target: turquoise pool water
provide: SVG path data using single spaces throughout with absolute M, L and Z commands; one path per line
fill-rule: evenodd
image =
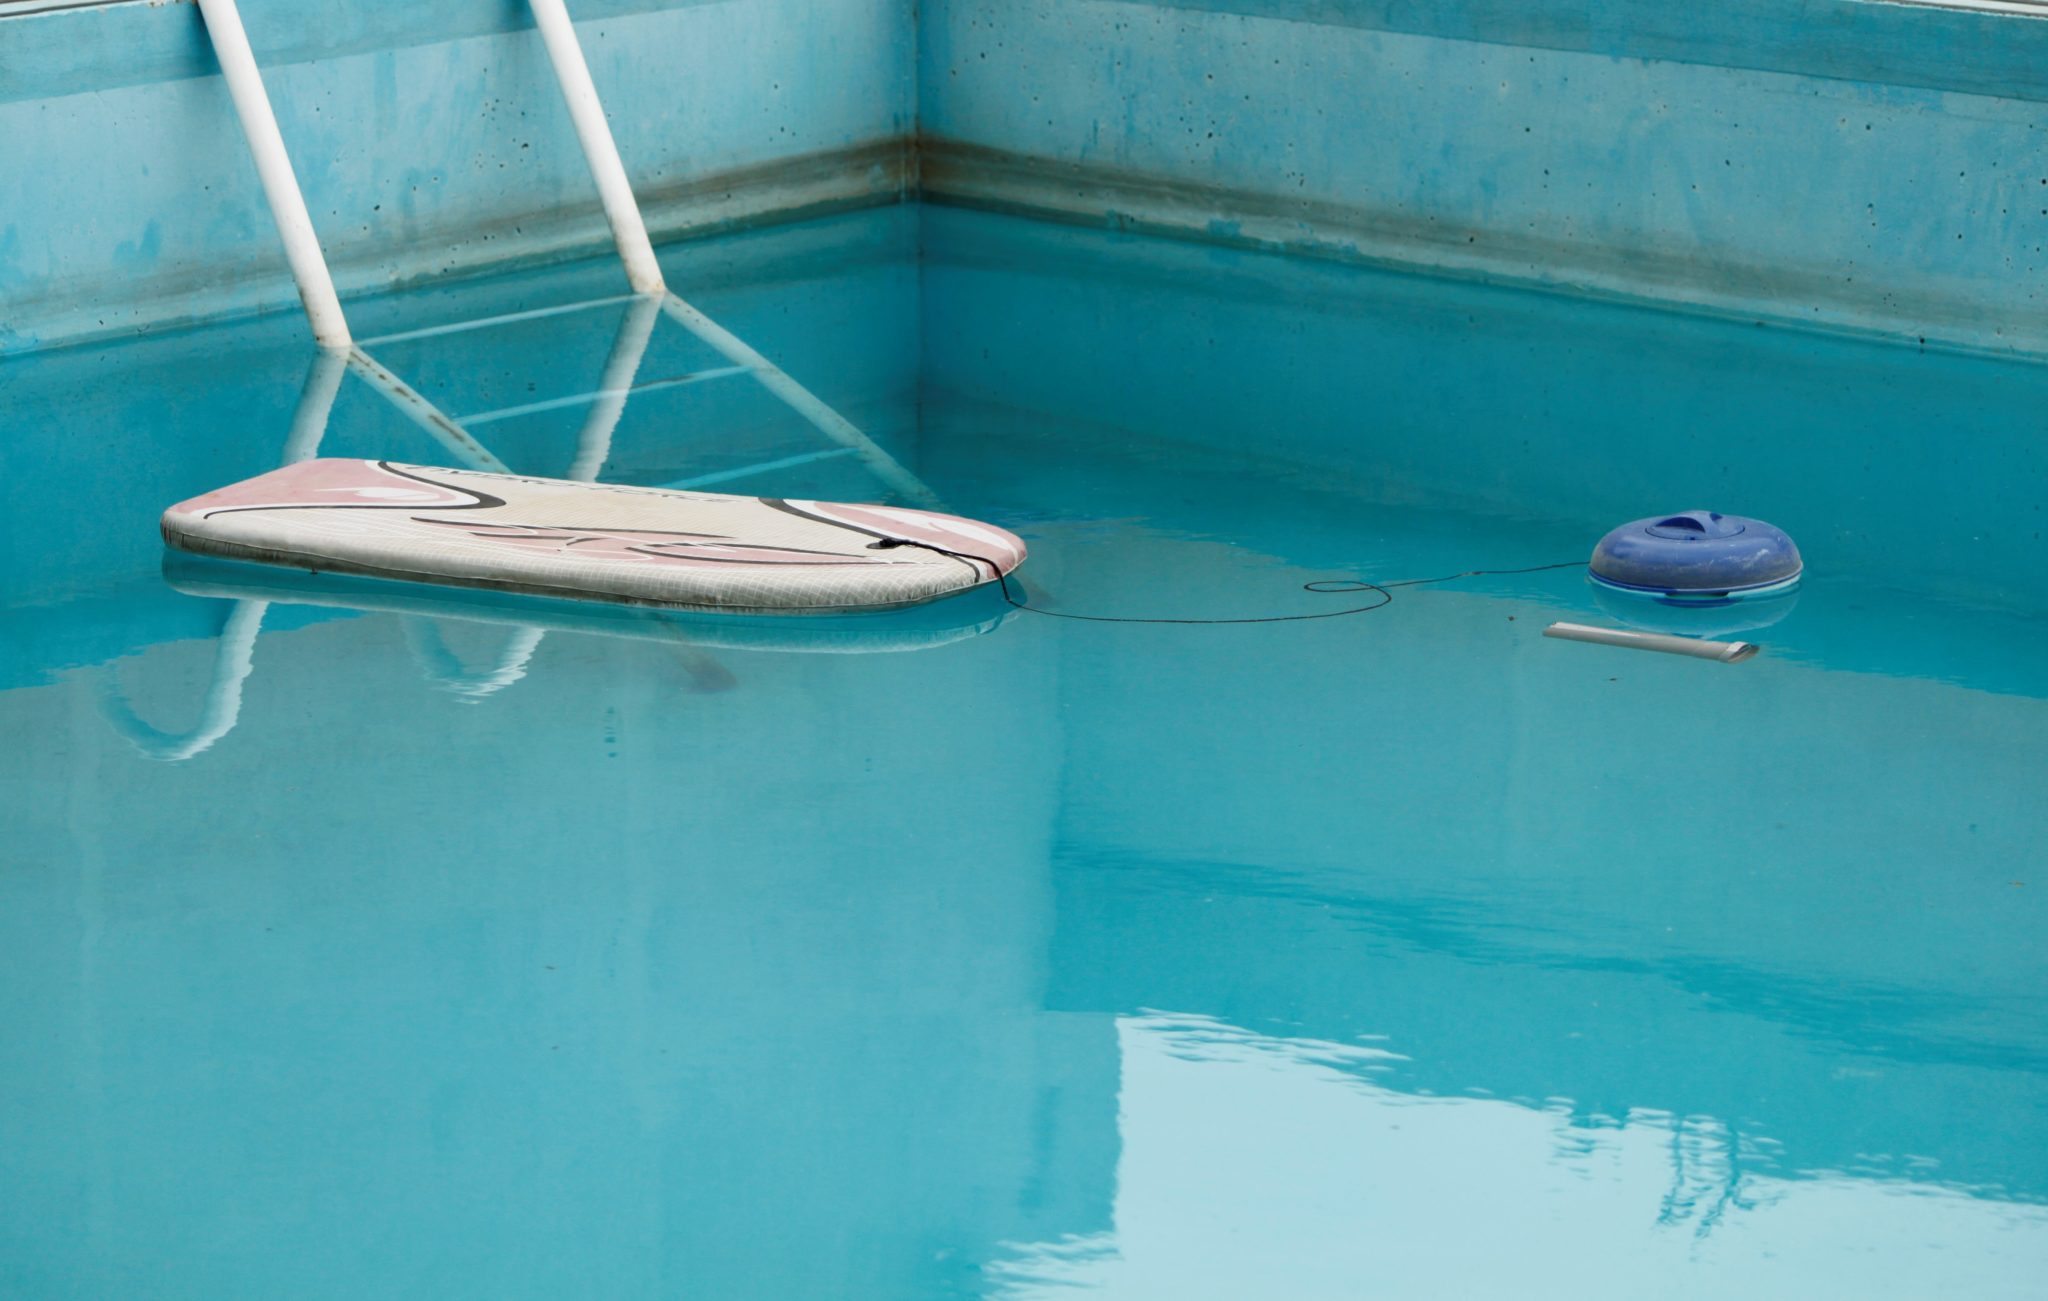
M 298 323 L 283 318 L 0 362 L 6 592 L 0 658 L 0 1293 L 26 1297 L 1428 1297 L 2026 1297 L 2048 1277 L 2048 561 L 2042 540 L 2048 369 L 909 207 L 670 250 L 671 280 L 846 411 L 955 508 L 1024 534 L 1033 599 L 1070 612 L 1206 617 L 1314 612 L 1311 579 L 1395 580 L 1574 559 L 1621 518 L 1705 504 L 1776 520 L 1806 549 L 1808 588 L 1755 661 L 1734 667 L 1543 640 L 1551 619 L 1607 620 L 1571 570 L 1414 588 L 1357 618 L 1246 627 L 1105 626 L 1040 618 L 984 602 L 815 626 L 648 618 L 165 569 L 154 522 L 163 505 L 278 462 L 309 365 Z M 608 450 L 605 478 L 659 484 L 785 461 L 730 490 L 874 499 L 876 481 L 745 378 L 670 384 L 715 360 L 664 327 Z M 378 355 L 452 413 L 538 408 L 476 429 L 517 471 L 564 474 L 584 413 L 550 401 L 597 388 L 620 307 L 381 347 Z M 360 304 L 363 336 L 618 291 L 599 262 Z M 342 387 L 321 450 L 435 463 L 446 454 L 353 378 Z

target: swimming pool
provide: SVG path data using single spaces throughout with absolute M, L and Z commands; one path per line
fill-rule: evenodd
M 1733 667 L 1543 640 L 1551 619 L 1609 620 L 1571 569 L 1416 587 L 1357 617 L 1235 627 L 1089 625 L 974 603 L 810 625 L 639 617 L 164 566 L 155 520 L 164 505 L 277 463 L 309 365 L 299 323 L 283 317 L 0 361 L 10 579 L 1 637 L 0 882 L 0 1291 L 31 1296 L 1047 1296 L 1086 1286 L 1111 1296 L 2033 1296 L 2048 1270 L 2047 800 L 2048 552 L 2041 539 L 2048 369 L 935 208 L 906 206 L 665 250 L 669 279 L 850 415 L 956 509 L 1023 534 L 1032 601 L 1064 612 L 1206 618 L 1326 612 L 1314 579 L 1400 580 L 1575 560 L 1620 519 L 1703 504 L 1774 519 L 1807 551 L 1807 588 L 1757 660 Z M 773 399 L 664 330 L 608 450 L 603 478 L 660 484 L 772 465 L 726 490 L 872 499 L 879 486 Z M 393 345 L 380 354 L 521 473 L 565 473 L 582 412 L 618 327 L 618 307 Z M 366 336 L 617 292 L 605 261 L 453 285 L 351 309 Z M 440 449 L 350 381 L 320 450 L 434 463 Z M 219 648 L 256 624 L 246 658 Z

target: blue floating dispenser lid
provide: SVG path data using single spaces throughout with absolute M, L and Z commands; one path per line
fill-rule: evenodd
M 1803 566 L 1797 547 L 1785 533 L 1764 521 L 1700 510 L 1633 521 L 1608 533 L 1595 549 L 1590 566 L 1590 577 L 1602 586 L 1671 602 L 1727 601 L 1785 592 L 1797 583 Z

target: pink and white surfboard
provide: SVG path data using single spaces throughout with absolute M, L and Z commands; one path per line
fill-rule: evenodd
M 995 581 L 1024 561 L 1023 541 L 992 525 L 921 510 L 630 487 L 351 459 L 317 459 L 297 463 L 174 505 L 161 517 L 165 541 L 183 551 L 304 569 L 632 604 L 746 612 L 826 612 L 899 607 L 937 599 Z

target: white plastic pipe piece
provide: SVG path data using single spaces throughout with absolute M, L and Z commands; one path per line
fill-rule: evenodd
M 594 178 L 631 287 L 638 295 L 662 292 L 665 284 L 640 212 L 564 0 L 529 0 L 532 10 L 589 167 Z
M 1758 654 L 1761 648 L 1754 643 L 1709 641 L 1671 635 L 1562 622 L 1556 622 L 1545 629 L 1544 635 L 1548 637 L 1682 655 L 1728 663 L 1740 662 Z
M 234 0 L 198 0 L 208 34 L 220 64 L 282 241 L 297 288 L 317 342 L 325 349 L 342 350 L 351 346 L 351 338 L 337 295 Z

